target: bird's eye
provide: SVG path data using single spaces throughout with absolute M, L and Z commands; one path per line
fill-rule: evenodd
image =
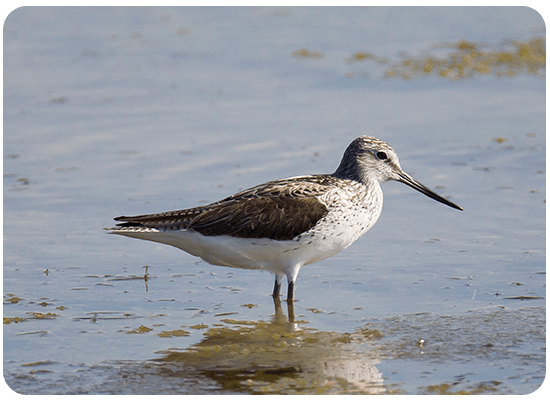
M 380 151 L 376 153 L 376 157 L 380 160 L 386 160 L 388 157 L 386 153 L 381 151 Z

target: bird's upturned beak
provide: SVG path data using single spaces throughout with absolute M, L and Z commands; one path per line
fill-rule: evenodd
M 409 175 L 402 171 L 399 174 L 399 181 L 407 185 L 429 197 L 444 204 L 448 206 L 459 210 L 463 210 L 463 208 L 453 203 L 439 195 L 415 179 Z

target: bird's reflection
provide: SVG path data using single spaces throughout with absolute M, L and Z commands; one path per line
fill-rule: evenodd
M 275 309 L 275 313 L 273 321 L 276 323 L 283 323 L 287 322 L 293 324 L 295 323 L 294 301 L 286 301 L 287 305 L 288 315 L 288 320 L 282 309 L 281 300 L 278 298 L 273 298 Z
M 286 394 L 294 393 L 315 394 L 348 393 L 361 393 L 368 394 L 384 392 L 381 374 L 374 365 L 379 362 L 374 351 L 369 348 L 369 340 L 363 335 L 318 330 L 309 326 L 307 321 L 296 321 L 294 302 L 287 302 L 288 317 L 284 313 L 282 303 L 279 299 L 274 299 L 275 312 L 270 321 L 233 320 L 224 318 L 219 325 L 208 329 L 200 342 L 184 350 L 165 350 L 162 357 L 156 361 L 161 362 L 160 375 L 173 376 L 183 374 L 183 371 L 192 371 L 215 381 L 223 388 L 229 388 L 232 392 Z

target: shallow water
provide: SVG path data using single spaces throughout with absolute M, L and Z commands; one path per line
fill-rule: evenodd
M 22 8 L 11 13 L 4 26 L 4 379 L 18 393 L 166 393 L 206 394 L 211 393 L 531 393 L 541 385 L 545 371 L 545 67 L 529 71 L 527 65 L 537 65 L 533 46 L 545 36 L 543 19 L 529 8 L 363 8 L 108 8 Z M 385 208 L 375 227 L 342 254 L 302 269 L 297 282 L 296 322 L 288 323 L 285 303 L 279 311 L 270 296 L 273 282 L 271 274 L 211 266 L 171 247 L 106 235 L 100 228 L 112 225 L 112 217 L 190 207 L 219 199 L 250 186 L 279 177 L 334 171 L 348 142 L 365 133 L 388 141 L 399 154 L 403 169 L 464 208 L 463 213 L 441 205 L 398 183 L 384 184 Z M 471 52 L 459 55 L 479 67 L 468 77 L 404 70 L 409 78 L 383 76 L 432 56 L 449 61 L 458 53 L 449 45 L 464 40 L 496 58 L 508 55 L 515 61 L 507 67 L 489 64 Z M 525 59 L 511 43 L 531 43 Z

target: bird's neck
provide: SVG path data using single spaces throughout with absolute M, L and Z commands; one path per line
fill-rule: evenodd
M 356 162 L 351 162 L 353 161 L 348 160 L 344 157 L 336 171 L 332 175 L 335 177 L 341 179 L 352 180 L 363 184 L 362 179 L 360 172 L 360 169 Z

